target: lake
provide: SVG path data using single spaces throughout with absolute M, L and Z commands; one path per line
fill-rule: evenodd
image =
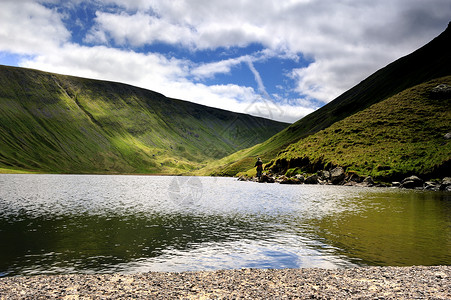
M 366 188 L 335 186 L 263 184 L 238 181 L 234 178 L 108 175 L 46 175 L 0 174 L 0 276 L 79 273 L 129 273 L 155 271 L 188 271 L 245 268 L 302 268 L 307 267 L 338 268 L 369 266 L 450 265 L 451 259 L 451 193 L 405 190 L 385 188 Z

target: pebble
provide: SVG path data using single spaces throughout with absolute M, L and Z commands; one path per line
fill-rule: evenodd
M 345 269 L 250 269 L 186 272 L 178 273 L 156 272 L 133 274 L 86 274 L 21 276 L 0 278 L 0 299 L 126 299 L 230 299 L 278 299 L 282 298 L 299 299 L 451 299 L 451 266 L 414 266 L 412 267 L 365 267 Z

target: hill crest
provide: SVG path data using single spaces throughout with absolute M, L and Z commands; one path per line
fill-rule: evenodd
M 160 173 L 167 174 L 182 173 L 201 167 L 205 162 L 216 159 L 263 141 L 287 126 L 288 124 L 252 116 L 204 106 L 177 99 L 168 98 L 159 93 L 125 84 L 56 74 L 23 68 L 0 66 L 0 167 L 4 169 L 34 170 L 40 172 L 71 173 Z

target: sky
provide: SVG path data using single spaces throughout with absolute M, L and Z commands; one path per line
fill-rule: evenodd
M 323 106 L 379 69 L 419 48 L 444 31 L 451 20 L 451 0 L 188 0 L 72 0 L 0 0 L 0 64 L 30 68 L 56 73 L 125 83 L 156 91 L 167 96 L 210 106 L 291 123 Z

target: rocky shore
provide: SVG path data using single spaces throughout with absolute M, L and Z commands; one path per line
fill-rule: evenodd
M 297 184 L 319 184 L 323 185 L 327 184 L 332 185 L 357 186 L 364 187 L 397 187 L 401 188 L 438 191 L 451 191 L 451 177 L 446 177 L 440 180 L 430 181 L 425 181 L 415 175 L 404 178 L 401 182 L 393 182 L 389 184 L 376 183 L 371 176 L 362 177 L 354 173 L 346 173 L 342 167 L 337 167 L 328 171 L 326 170 L 319 171 L 315 174 L 297 174 L 293 176 L 279 175 L 268 173 L 264 173 L 260 178 L 254 177 L 241 176 L 237 179 L 240 181 L 251 181 L 263 183 Z
M 235 299 L 239 298 L 252 299 L 279 299 L 283 298 L 294 299 L 444 299 L 451 299 L 451 266 L 437 266 L 427 267 L 418 266 L 414 267 L 375 267 L 344 269 L 246 269 L 175 273 L 155 272 L 136 274 L 108 274 L 36 276 L 23 276 L 0 278 L 0 299 L 140 299 Z

